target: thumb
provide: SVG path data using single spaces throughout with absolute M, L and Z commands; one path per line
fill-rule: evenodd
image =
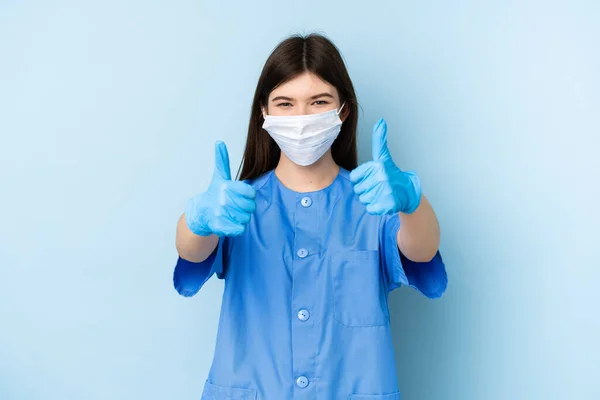
M 225 180 L 231 180 L 230 164 L 229 160 L 228 151 L 225 143 L 221 141 L 217 141 L 215 144 L 215 167 L 214 174 Z
M 377 161 L 381 160 L 389 155 L 389 152 L 387 144 L 387 125 L 384 119 L 382 117 L 376 124 L 373 129 L 372 144 L 372 152 L 373 160 Z

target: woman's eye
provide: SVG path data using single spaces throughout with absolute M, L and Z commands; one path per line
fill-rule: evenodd
M 330 103 L 324 100 L 318 100 L 313 103 L 313 104 L 318 105 L 326 105 Z
M 280 103 L 279 102 L 278 107 L 288 108 L 286 107 L 291 107 L 292 105 L 292 104 L 288 102 L 283 102 L 285 103 Z

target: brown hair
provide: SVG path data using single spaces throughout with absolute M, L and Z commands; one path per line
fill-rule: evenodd
M 268 133 L 261 128 L 264 121 L 261 109 L 267 105 L 269 94 L 278 86 L 305 72 L 311 72 L 336 88 L 340 98 L 340 102 L 345 104 L 348 114 L 342 125 L 340 133 L 331 148 L 334 161 L 341 167 L 347 170 L 351 170 L 357 167 L 357 151 L 356 134 L 358 118 L 358 106 L 354 88 L 339 50 L 330 40 L 320 34 L 311 34 L 307 36 L 298 35 L 287 38 L 276 47 L 266 61 L 257 84 L 252 105 L 245 150 L 238 175 L 240 180 L 254 179 L 276 167 L 280 157 L 280 149 Z

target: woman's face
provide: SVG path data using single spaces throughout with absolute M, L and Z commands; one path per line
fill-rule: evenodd
M 322 113 L 333 109 L 337 109 L 341 106 L 339 96 L 336 88 L 325 82 L 315 75 L 308 72 L 306 72 L 279 86 L 272 91 L 268 97 L 266 114 L 275 116 L 304 115 Z M 345 119 L 345 115 L 340 115 L 341 119 Z

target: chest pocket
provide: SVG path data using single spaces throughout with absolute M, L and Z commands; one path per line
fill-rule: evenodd
M 350 327 L 367 327 L 387 325 L 389 321 L 389 311 L 381 273 L 379 251 L 343 251 L 334 254 L 332 261 L 334 297 L 334 317 L 340 324 Z
M 206 380 L 202 398 L 202 400 L 256 400 L 257 394 L 254 389 L 248 389 L 227 387 L 215 385 L 207 381 Z

